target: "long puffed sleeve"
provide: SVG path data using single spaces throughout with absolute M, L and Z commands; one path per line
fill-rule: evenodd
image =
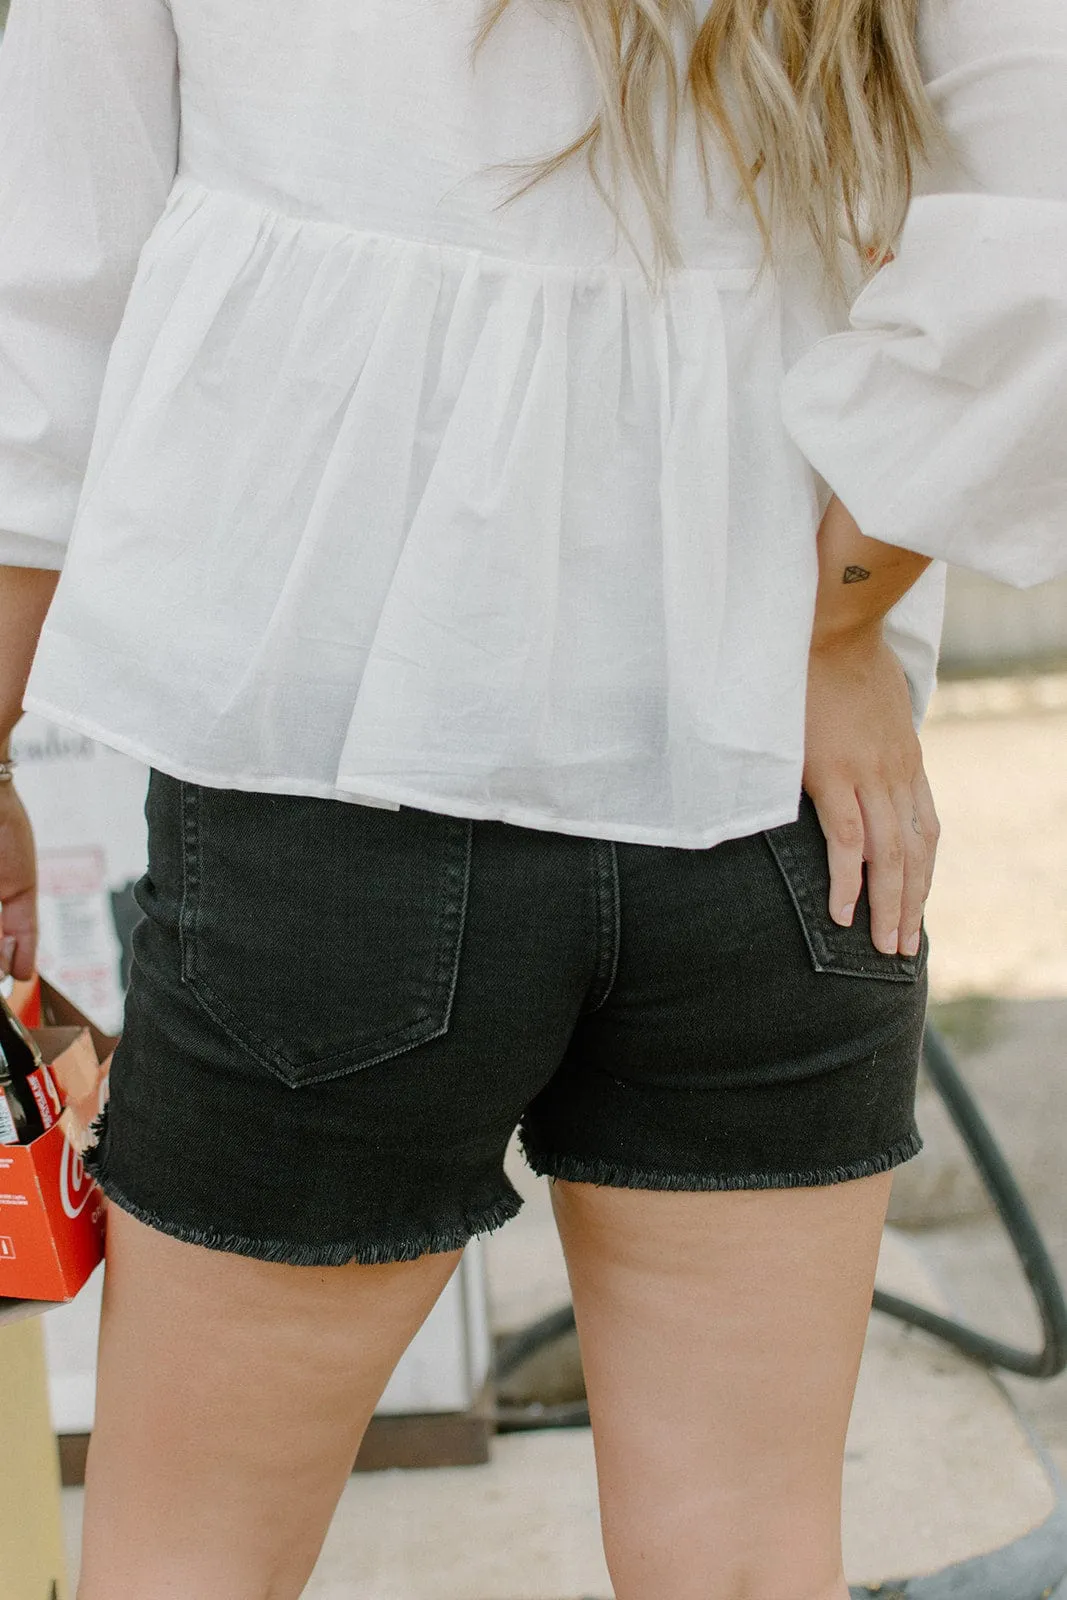
M 1025 587 L 1067 571 L 1067 3 L 1057 0 L 929 0 L 919 39 L 929 93 L 949 133 L 951 148 L 921 179 L 894 259 L 857 295 L 848 330 L 820 340 L 789 370 L 783 389 L 784 419 L 795 441 L 868 535 Z
M 15 0 L 0 52 L 0 564 L 58 569 L 62 566 L 86 467 L 110 347 L 119 326 L 142 246 L 162 211 L 176 172 L 179 123 L 176 37 L 167 0 Z

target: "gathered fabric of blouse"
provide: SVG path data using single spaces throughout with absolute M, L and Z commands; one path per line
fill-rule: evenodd
M 800 796 L 806 668 L 817 576 L 816 526 L 833 489 L 868 535 L 936 558 L 888 620 L 921 722 L 934 682 L 946 561 L 1024 586 L 1067 571 L 1067 14 L 1064 0 L 923 0 L 922 70 L 951 142 L 920 180 L 895 257 L 837 313 L 822 294 L 813 249 L 799 236 L 761 277 L 759 236 L 724 155 L 712 145 L 709 208 L 689 122 L 683 123 L 673 204 L 684 261 L 657 299 L 639 270 L 648 228 L 624 186 L 626 239 L 579 160 L 505 205 L 522 175 L 504 164 L 552 154 L 583 128 L 597 98 L 573 12 L 558 0 L 516 0 L 472 67 L 479 0 L 14 0 L 0 71 L 0 564 L 63 569 L 30 675 L 24 706 L 189 781 L 433 810 L 609 839 L 698 848 L 795 819 Z

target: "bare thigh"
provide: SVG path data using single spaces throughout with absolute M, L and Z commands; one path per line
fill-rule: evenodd
M 593 1423 L 605 1548 L 618 1600 L 848 1600 L 840 1556 L 841 1486 L 845 1438 L 869 1313 L 878 1248 L 892 1180 L 889 1173 L 829 1187 L 706 1193 L 649 1192 L 556 1181 L 552 1197 L 570 1274 Z
M 301 1267 L 260 1262 L 170 1239 L 112 1206 L 109 1213 L 108 1256 L 98 1371 L 97 1419 L 88 1459 L 81 1600 L 295 1600 L 307 1581 L 363 1433 L 392 1369 L 452 1273 L 459 1256 L 453 1252 L 389 1266 Z

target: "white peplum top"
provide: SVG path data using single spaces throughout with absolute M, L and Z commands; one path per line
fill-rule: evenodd
M 869 535 L 936 558 L 888 621 L 921 720 L 934 682 L 946 561 L 1026 586 L 1067 570 L 1067 7 L 1062 0 L 924 0 L 922 67 L 952 146 L 921 178 L 895 259 L 836 313 L 802 237 L 760 276 L 760 240 L 724 154 L 712 148 L 710 209 L 685 125 L 673 202 L 684 261 L 657 299 L 639 269 L 649 239 L 639 207 L 624 190 L 625 235 L 578 161 L 508 205 L 516 162 L 553 153 L 584 127 L 596 92 L 572 12 L 558 0 L 516 0 L 472 67 L 478 0 L 15 0 L 0 65 L 0 564 L 63 569 L 30 675 L 24 706 L 195 783 L 413 807 L 621 841 L 699 848 L 795 819 L 801 783 L 806 662 L 816 583 L 816 527 L 833 489 Z

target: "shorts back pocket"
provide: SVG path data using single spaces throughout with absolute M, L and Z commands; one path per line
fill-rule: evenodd
M 330 798 L 221 789 L 182 781 L 183 891 L 180 919 L 183 983 L 238 1046 L 292 1087 L 340 1077 L 410 1049 L 447 1031 L 458 975 L 470 874 L 472 821 L 409 808 L 393 811 Z
M 926 967 L 929 945 L 923 926 L 919 952 L 914 956 L 884 954 L 874 946 L 871 935 L 869 903 L 865 879 L 850 928 L 835 923 L 829 913 L 830 874 L 826 841 L 813 800 L 803 791 L 797 822 L 764 831 L 764 836 L 778 866 L 795 907 L 811 958 L 816 971 L 906 983 L 916 983 Z

